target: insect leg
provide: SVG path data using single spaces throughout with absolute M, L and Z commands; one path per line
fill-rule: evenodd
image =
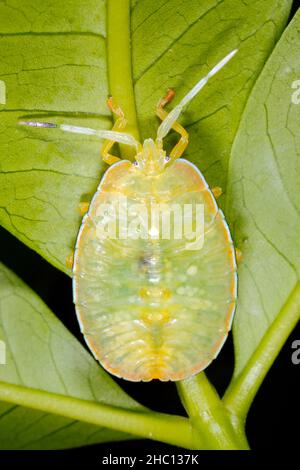
M 217 199 L 221 196 L 222 192 L 222 188 L 220 187 L 214 187 L 213 189 L 212 187 L 212 192 L 215 198 L 216 199 Z
M 88 211 L 90 203 L 88 202 L 80 202 L 78 207 L 78 211 L 82 216 Z
M 66 258 L 66 267 L 71 270 L 72 270 L 73 266 L 74 256 L 74 251 L 72 251 Z
M 117 105 L 113 101 L 112 97 L 109 97 L 107 102 L 109 109 L 118 117 L 111 131 L 120 131 L 126 127 L 127 121 L 121 108 Z M 110 165 L 120 160 L 120 158 L 109 153 L 115 142 L 116 141 L 109 139 L 105 141 L 105 142 L 101 150 L 101 154 L 103 159 L 106 163 Z
M 237 264 L 241 264 L 240 263 L 242 259 L 242 252 L 239 248 L 235 248 L 235 251 Z
M 174 147 L 170 153 L 170 156 L 173 160 L 178 158 L 182 155 L 186 148 L 189 141 L 187 132 L 176 120 L 172 126 L 172 127 L 176 132 L 180 134 L 180 139 Z M 166 104 L 170 102 L 173 98 L 175 94 L 174 90 L 169 89 L 165 97 L 160 100 L 156 108 L 156 113 L 159 118 L 163 121 L 169 114 L 163 109 Z

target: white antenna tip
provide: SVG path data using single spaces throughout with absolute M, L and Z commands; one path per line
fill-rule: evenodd
M 238 51 L 238 49 L 237 48 L 233 50 L 228 54 L 227 58 L 228 56 L 228 60 L 230 60 Z

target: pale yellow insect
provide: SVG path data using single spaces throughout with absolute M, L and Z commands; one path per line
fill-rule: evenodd
M 201 80 L 196 85 L 169 114 L 164 109 L 165 104 L 171 100 L 173 94 L 171 90 L 160 102 L 156 111 L 162 122 L 158 129 L 156 140 L 148 139 L 141 145 L 132 135 L 122 132 L 126 125 L 126 119 L 121 109 L 109 99 L 109 106 L 118 117 L 112 131 L 101 131 L 62 124 L 27 122 L 21 124 L 43 127 L 58 127 L 67 132 L 91 134 L 107 139 L 102 150 L 103 159 L 111 166 L 104 175 L 83 219 L 77 239 L 73 267 L 73 283 L 74 301 L 79 322 L 88 346 L 104 368 L 113 374 L 131 381 L 168 380 L 181 380 L 202 370 L 216 357 L 227 336 L 235 310 L 237 294 L 237 282 L 235 253 L 229 230 L 223 215 L 215 200 L 220 193 L 220 188 L 210 190 L 201 172 L 187 160 L 179 159 L 188 144 L 188 134 L 177 120 L 184 107 L 196 95 L 209 79 L 231 59 L 237 51 L 232 51 Z M 172 219 L 172 236 L 165 239 L 153 227 L 153 222 L 146 228 L 137 224 L 126 231 L 126 237 L 122 236 L 120 226 L 125 214 L 118 212 L 117 221 L 115 215 L 120 207 L 120 199 L 127 204 L 126 209 L 136 214 L 138 204 L 150 211 L 154 204 L 164 205 L 166 211 L 172 204 L 184 211 L 186 207 L 204 207 L 204 225 L 200 236 L 191 246 L 182 235 L 180 239 L 174 235 L 179 225 L 178 220 Z M 116 142 L 133 146 L 137 150 L 135 163 L 118 158 L 110 153 L 112 146 Z M 180 134 L 180 140 L 167 157 L 163 147 L 163 140 L 172 128 Z M 106 225 L 118 223 L 118 236 L 109 235 L 103 236 L 104 219 Z M 194 215 L 190 212 L 190 225 L 195 225 Z M 102 214 L 104 208 L 113 208 L 112 212 Z

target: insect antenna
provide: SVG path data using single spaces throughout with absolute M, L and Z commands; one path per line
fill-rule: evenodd
M 131 135 L 126 133 L 113 131 L 109 130 L 98 130 L 90 128 L 84 127 L 74 126 L 66 124 L 59 124 L 47 122 L 29 121 L 19 121 L 18 125 L 26 126 L 44 128 L 57 128 L 62 130 L 66 132 L 77 133 L 75 134 L 94 135 L 103 139 L 109 139 L 119 143 L 136 147 L 138 149 L 140 145 L 138 141 Z
M 207 83 L 212 76 L 214 75 L 227 64 L 236 53 L 239 49 L 235 49 L 226 56 L 209 71 L 208 74 L 199 81 L 183 98 L 177 106 L 173 108 L 173 109 L 164 120 L 163 120 L 158 129 L 157 135 L 157 139 L 160 143 L 162 140 L 168 133 L 177 119 L 184 109 L 184 108 L 199 92 Z

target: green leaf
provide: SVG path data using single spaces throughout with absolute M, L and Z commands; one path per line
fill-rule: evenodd
M 229 171 L 227 210 L 233 229 L 234 237 L 243 254 L 243 260 L 239 268 L 239 299 L 234 328 L 234 335 L 236 364 L 232 389 L 227 395 L 235 395 L 235 400 L 241 400 L 243 388 L 244 400 L 249 406 L 260 384 L 283 344 L 300 317 L 300 288 L 298 283 L 300 268 L 300 219 L 299 215 L 300 203 L 299 175 L 300 169 L 300 134 L 299 130 L 300 114 L 300 105 L 295 103 L 295 89 L 294 82 L 300 78 L 299 48 L 300 13 L 299 11 L 286 30 L 259 78 L 248 101 L 233 147 Z
M 143 408 L 126 395 L 103 370 L 36 295 L 14 274 L 2 265 L 0 265 L 0 334 L 1 346 L 5 345 L 6 353 L 5 365 L 2 353 L 0 365 L 0 378 L 1 390 L 10 390 L 9 384 L 21 386 L 33 397 L 36 389 L 56 394 L 83 399 L 88 403 L 104 404 L 129 410 L 143 410 Z M 28 449 L 67 448 L 114 440 L 129 439 L 130 435 L 47 412 L 16 405 L 13 395 L 8 393 L 8 399 L 0 404 L 0 449 Z
M 189 131 L 191 143 L 186 156 L 201 167 L 210 185 L 225 186 L 229 153 L 247 97 L 266 59 L 278 39 L 287 20 L 291 4 L 290 0 L 245 1 L 241 0 L 178 1 L 174 0 L 133 0 L 129 16 L 128 0 L 108 0 L 108 19 L 103 0 L 74 0 L 70 2 L 41 2 L 37 0 L 16 0 L 12 8 L 8 3 L 0 3 L 0 78 L 6 87 L 6 104 L 1 105 L 0 136 L 1 161 L 0 166 L 0 224 L 60 269 L 66 271 L 65 260 L 73 248 L 80 223 L 80 217 L 76 209 L 80 201 L 91 199 L 103 171 L 99 153 L 100 142 L 86 136 L 68 136 L 57 130 L 25 129 L 17 126 L 17 120 L 22 116 L 101 128 L 111 128 L 111 119 L 104 102 L 109 89 L 129 113 L 129 126 L 134 127 L 136 109 L 142 137 L 153 136 L 158 123 L 154 113 L 156 103 L 169 86 L 177 90 L 176 102 L 213 65 L 233 48 L 239 47 L 239 54 L 208 86 L 189 108 L 182 121 Z M 114 26 L 119 22 L 123 25 L 118 31 Z M 108 42 L 108 56 L 106 61 L 106 38 Z M 106 32 L 106 18 L 110 26 Z M 131 39 L 132 55 L 128 47 Z M 134 78 L 129 77 L 132 68 Z

